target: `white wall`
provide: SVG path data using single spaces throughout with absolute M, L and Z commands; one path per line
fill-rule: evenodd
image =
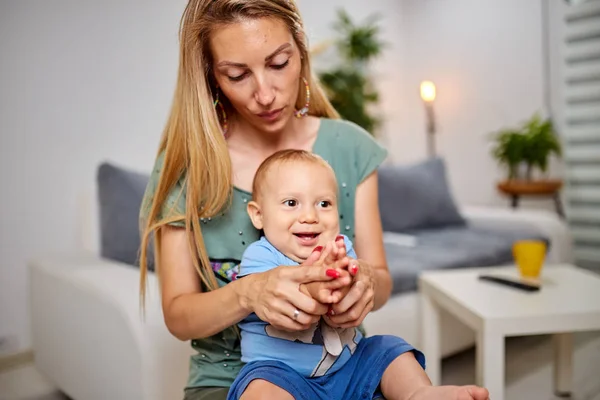
M 142 171 L 149 171 L 172 96 L 178 59 L 177 28 L 185 0 L 142 3 L 56 0 L 52 2 L 0 2 L 0 186 L 3 192 L 0 207 L 0 337 L 16 338 L 12 351 L 30 347 L 26 259 L 47 252 L 77 250 L 82 240 L 79 227 L 81 195 L 93 194 L 96 166 L 105 159 Z M 312 44 L 331 38 L 331 25 L 337 6 L 343 6 L 358 20 L 373 11 L 383 14 L 382 27 L 388 49 L 375 68 L 382 99 L 380 111 L 386 119 L 383 141 L 389 145 L 393 160 L 404 163 L 424 157 L 424 118 L 418 96 L 418 83 L 424 78 L 435 80 L 440 91 L 437 106 L 440 128 L 440 149 L 448 161 L 454 191 L 461 202 L 500 203 L 491 186 L 498 173 L 484 143 L 484 133 L 523 119 L 542 105 L 539 3 L 532 0 L 402 0 L 298 0 Z
M 329 27 L 335 15 L 334 9 L 343 5 L 358 22 L 373 12 L 381 12 L 383 38 L 387 43 L 384 55 L 376 61 L 373 72 L 382 99 L 377 111 L 384 119 L 379 138 L 389 148 L 391 162 L 410 163 L 424 159 L 426 155 L 425 114 L 419 95 L 419 86 L 422 79 L 435 81 L 438 91 L 435 109 L 438 126 L 437 151 L 446 160 L 450 182 L 457 201 L 462 204 L 495 205 L 506 207 L 509 201 L 497 192 L 494 184 L 505 176 L 490 155 L 490 133 L 520 123 L 538 111 L 547 116 L 544 98 L 544 62 L 542 36 L 542 2 L 552 0 L 412 0 L 390 1 L 329 0 L 327 8 L 315 5 L 317 1 L 299 0 L 313 45 L 331 38 L 334 33 Z M 552 202 L 522 199 L 523 207 L 553 209 Z M 330 59 L 326 55 L 316 59 L 316 67 Z M 552 162 L 551 174 L 556 173 L 560 166 Z
M 419 83 L 423 80 L 431 80 L 436 83 L 438 94 L 435 106 L 439 132 L 437 143 L 439 152 L 446 160 L 455 197 L 462 204 L 497 204 L 505 207 L 508 201 L 497 194 L 494 186 L 496 180 L 504 176 L 490 156 L 489 133 L 524 120 L 538 110 L 544 113 L 541 0 L 467 0 L 455 1 L 433 0 L 403 0 L 401 25 L 403 46 L 401 52 L 403 61 L 398 89 L 401 93 L 393 123 L 386 132 L 395 160 L 403 162 L 420 159 L 425 156 L 425 115 L 419 95 Z
M 10 336 L 14 347 L 21 349 L 30 346 L 26 260 L 34 255 L 47 252 L 76 250 L 81 239 L 77 224 L 79 197 L 85 193 L 93 193 L 96 167 L 102 160 L 109 159 L 122 165 L 145 171 L 150 169 L 172 96 L 178 59 L 177 34 L 179 19 L 184 6 L 184 0 L 155 2 L 87 1 L 54 0 L 32 2 L 2 1 L 0 6 L 0 185 L 2 192 L 0 215 L 0 337 Z

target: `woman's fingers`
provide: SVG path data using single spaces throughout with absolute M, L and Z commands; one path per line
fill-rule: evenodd
M 336 323 L 346 323 L 351 317 L 358 318 L 364 309 L 357 310 L 359 311 L 354 310 L 353 316 L 343 315 L 350 310 L 356 305 L 362 306 L 364 308 L 368 302 L 372 299 L 373 295 L 372 290 L 368 291 L 365 283 L 361 281 L 357 281 L 353 285 L 347 295 L 338 303 L 333 306 L 334 313 L 340 318 L 336 318 Z
M 354 260 L 350 260 L 348 266 L 348 270 L 352 276 L 356 276 L 358 273 L 359 265 L 358 261 L 353 259 Z
M 326 313 L 328 309 L 328 305 L 323 304 L 312 298 L 298 291 L 296 291 L 291 293 L 288 300 L 291 305 L 295 308 L 301 311 L 306 314 L 317 317 Z
M 326 287 L 330 283 L 326 282 L 328 283 L 323 283 L 320 289 L 313 293 L 313 298 L 322 304 L 328 305 L 335 302 L 339 301 L 341 297 L 338 295 L 334 295 L 338 292 Z
M 272 312 L 270 314 L 269 323 L 275 327 L 275 328 L 291 332 L 305 330 L 318 321 L 318 316 L 316 319 L 313 317 L 299 310 L 296 318 L 294 318 L 295 310 L 289 303 L 286 311 Z
M 309 296 L 305 295 L 298 290 L 292 290 L 291 288 L 286 291 L 288 295 L 283 295 L 277 291 L 270 301 L 266 302 L 263 307 L 263 312 L 264 316 L 257 313 L 260 318 L 270 323 L 289 330 L 295 330 L 306 329 L 312 324 L 317 322 L 320 316 L 327 312 L 328 306 L 320 303 Z M 294 318 L 297 309 L 298 311 L 296 318 Z
M 312 253 L 309 256 L 302 264 L 302 265 L 311 266 L 318 262 L 321 257 L 323 250 L 322 246 L 318 246 L 318 247 L 314 249 Z
M 331 272 L 326 272 L 332 268 L 327 268 L 323 266 L 310 266 L 302 265 L 298 266 L 282 267 L 279 278 L 286 281 L 292 281 L 298 284 L 304 284 L 313 282 L 330 281 L 337 278 L 340 274 L 334 274 Z
M 366 317 L 369 312 L 373 309 L 374 303 L 374 299 L 371 299 L 364 307 L 362 312 L 359 316 L 358 318 L 353 319 L 349 319 L 349 322 L 340 324 L 340 328 L 347 328 L 356 327 L 360 325 Z M 363 306 L 358 306 L 357 309 L 359 309 Z M 350 310 L 349 313 L 352 313 L 352 310 Z

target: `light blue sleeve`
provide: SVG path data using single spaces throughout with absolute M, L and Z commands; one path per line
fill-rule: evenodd
M 343 235 L 344 237 L 344 242 L 346 249 L 347 256 L 356 259 L 358 258 L 354 250 L 352 242 L 347 236 Z
M 279 254 L 277 250 L 265 240 L 259 240 L 249 245 L 244 252 L 240 265 L 240 270 L 238 277 L 246 276 L 246 275 L 268 271 L 280 265 Z

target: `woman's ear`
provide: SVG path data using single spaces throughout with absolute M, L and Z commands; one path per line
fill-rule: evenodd
M 247 211 L 254 227 L 259 230 L 263 229 L 263 224 L 262 213 L 260 207 L 257 202 L 253 201 L 250 201 L 247 205 Z

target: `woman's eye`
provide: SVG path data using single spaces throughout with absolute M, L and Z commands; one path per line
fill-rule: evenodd
M 286 67 L 289 63 L 289 59 L 284 62 L 285 63 L 279 64 L 275 64 L 271 65 L 272 68 L 278 70 L 280 70 Z
M 291 207 L 295 207 L 297 205 L 297 201 L 295 200 L 287 200 L 283 203 L 287 206 Z
M 228 79 L 233 82 L 238 82 L 242 80 L 246 75 L 246 73 L 244 73 L 242 74 L 237 76 L 231 77 L 233 76 L 228 76 Z

